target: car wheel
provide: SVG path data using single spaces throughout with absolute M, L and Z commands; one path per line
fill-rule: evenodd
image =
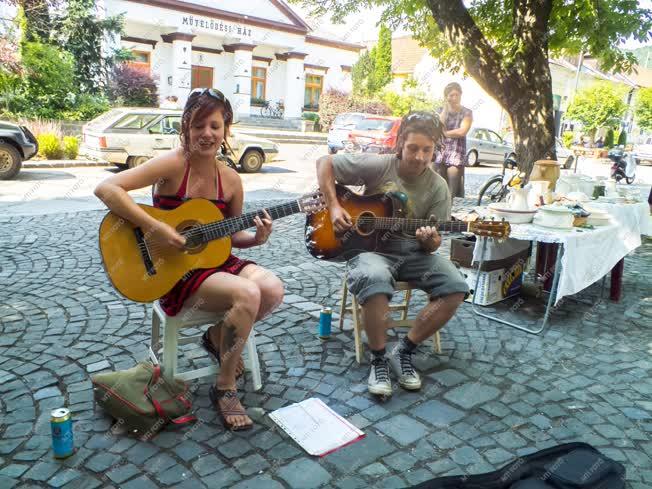
M 240 165 L 243 171 L 247 173 L 253 173 L 257 172 L 261 169 L 264 159 L 262 154 L 257 150 L 247 150 L 240 160 Z
M 130 168 L 134 168 L 143 164 L 149 160 L 151 158 L 144 156 L 137 156 L 133 157 L 129 157 L 127 163 L 128 167 Z
M 568 156 L 563 166 L 564 169 L 571 169 L 574 161 L 574 157 L 572 156 Z
M 468 166 L 472 166 L 474 167 L 479 165 L 478 153 L 474 150 L 472 150 L 468 153 L 467 158 L 467 164 Z
M 0 143 L 0 180 L 6 180 L 14 178 L 18 173 L 22 165 L 22 156 L 16 148 L 8 144 Z

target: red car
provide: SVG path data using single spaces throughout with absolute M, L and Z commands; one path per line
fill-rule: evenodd
M 359 152 L 390 153 L 394 150 L 396 143 L 399 126 L 401 121 L 401 117 L 381 116 L 369 116 L 358 122 L 349 135 L 349 143 L 345 147 L 345 151 L 350 152 Z

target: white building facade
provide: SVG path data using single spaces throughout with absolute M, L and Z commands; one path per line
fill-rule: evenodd
M 135 57 L 134 66 L 150 73 L 157 82 L 161 99 L 174 94 L 183 104 L 192 88 L 213 87 L 223 92 L 231 102 L 237 119 L 260 114 L 260 104 L 265 101 L 283 102 L 285 119 L 298 119 L 303 110 L 317 110 L 320 92 L 328 89 L 351 90 L 351 67 L 356 61 L 363 46 L 339 40 L 311 34 L 311 28 L 281 0 L 222 0 L 218 2 L 207 0 L 103 0 L 106 15 L 125 15 L 124 35 L 111 41 L 112 47 L 120 47 L 130 50 Z

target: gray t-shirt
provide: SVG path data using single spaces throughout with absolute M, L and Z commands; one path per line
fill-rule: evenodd
M 404 192 L 407 196 L 405 210 L 408 218 L 427 219 L 433 215 L 438 222 L 450 220 L 451 202 L 448 186 L 443 178 L 436 173 L 428 166 L 421 175 L 413 181 L 407 181 L 400 178 L 397 173 L 399 161 L 395 154 L 358 154 L 342 153 L 333 156 L 333 167 L 336 180 L 341 184 L 348 185 L 364 186 L 364 195 L 380 194 L 390 192 Z

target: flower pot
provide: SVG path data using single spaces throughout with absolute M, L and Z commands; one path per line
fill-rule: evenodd
M 314 121 L 308 120 L 302 120 L 301 123 L 301 131 L 304 132 L 313 132 L 314 130 Z

